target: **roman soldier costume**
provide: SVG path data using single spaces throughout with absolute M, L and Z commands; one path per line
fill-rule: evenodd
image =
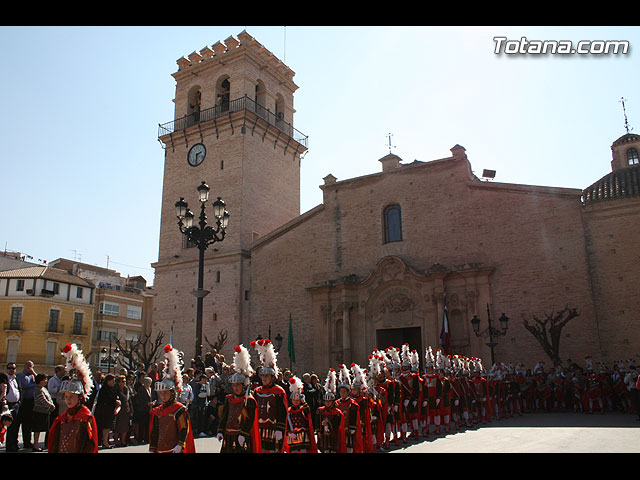
M 282 387 L 274 383 L 274 379 L 278 376 L 277 355 L 273 345 L 268 338 L 251 342 L 251 346 L 255 348 L 258 352 L 262 366 L 259 374 L 264 383 L 255 389 L 254 393 L 258 406 L 258 422 L 262 448 L 262 452 L 286 452 L 288 448 L 285 434 L 288 405 L 287 394 Z
M 177 397 L 183 390 L 181 369 L 182 363 L 179 353 L 169 344 L 164 347 L 165 361 L 162 380 L 155 383 L 155 390 L 162 396 L 168 397 L 160 405 L 152 409 L 150 413 L 149 438 L 149 451 L 153 453 L 195 453 L 195 446 L 190 418 L 186 406 L 177 401 Z
M 286 427 L 288 447 L 290 453 L 317 453 L 317 447 L 314 432 L 313 419 L 309 405 L 305 402 L 303 382 L 296 376 L 292 376 L 289 380 L 289 387 L 291 394 L 291 404 L 288 408 L 287 422 Z
M 351 395 L 355 402 L 358 404 L 360 420 L 360 426 L 362 441 L 362 450 L 365 454 L 374 451 L 373 444 L 371 422 L 371 414 L 369 406 L 369 399 L 365 392 L 367 384 L 364 372 L 358 364 L 354 363 L 350 366 L 353 377 Z
M 463 419 L 464 413 L 466 406 L 466 400 L 460 377 L 462 374 L 462 368 L 458 355 L 454 355 L 451 360 L 452 368 L 452 373 L 449 378 L 450 380 L 452 390 L 451 401 L 451 416 L 457 431 L 460 431 L 460 426 Z
M 362 453 L 363 450 L 360 411 L 357 402 L 350 396 L 351 388 L 351 383 L 349 371 L 345 365 L 341 363 L 338 375 L 338 383 L 337 387 L 340 395 L 335 402 L 337 407 L 343 412 L 345 419 L 345 443 L 347 453 Z
M 77 395 L 77 403 L 55 418 L 49 431 L 47 447 L 49 453 L 98 453 L 98 433 L 96 421 L 90 410 L 85 404 L 93 388 L 93 378 L 91 372 L 82 352 L 75 344 L 66 344 L 61 354 L 66 358 L 65 369 L 70 378 L 62 382 L 60 391 L 65 392 L 65 396 L 70 395 Z
M 425 354 L 425 373 L 422 378 L 423 380 L 422 415 L 423 421 L 423 435 L 427 436 L 430 431 L 430 427 L 433 423 L 439 431 L 440 420 L 439 409 L 441 386 L 435 368 L 435 359 L 433 353 L 432 346 L 427 346 Z
M 470 382 L 470 359 L 467 357 L 463 357 L 459 359 L 460 368 L 459 383 L 461 388 L 460 389 L 462 393 L 461 401 L 463 404 L 461 411 L 462 419 L 467 427 L 471 427 L 473 425 L 472 418 L 474 403 L 473 391 Z
M 472 358 L 473 378 L 471 379 L 471 383 L 475 404 L 473 412 L 475 423 L 481 422 L 486 423 L 488 419 L 488 405 L 489 393 L 486 378 L 482 377 L 482 365 L 480 359 L 476 358 Z
M 546 378 L 546 374 L 544 371 L 544 362 L 539 362 L 534 368 L 533 372 L 534 374 L 535 396 L 535 404 L 536 410 L 542 409 L 546 410 L 551 396 L 551 388 L 549 384 L 547 384 Z
M 600 408 L 601 413 L 604 413 L 604 404 L 603 397 L 602 378 L 593 369 L 592 358 L 588 355 L 585 359 L 587 366 L 587 374 L 585 378 L 585 390 L 588 412 L 593 413 L 594 404 Z
M 438 414 L 444 425 L 446 433 L 450 433 L 451 407 L 451 404 L 453 396 L 453 390 L 451 382 L 448 375 L 450 364 L 448 364 L 447 358 L 442 355 L 441 350 L 438 350 L 436 356 L 436 364 L 438 375 L 439 387 L 440 389 L 438 395 L 441 400 L 439 405 Z M 436 433 L 440 434 L 440 425 L 436 424 Z
M 226 396 L 224 405 L 220 416 L 217 437 L 222 443 L 220 453 L 261 453 L 261 445 L 257 417 L 257 403 L 250 391 L 250 378 L 254 373 L 253 369 L 250 364 L 250 357 L 246 348 L 242 345 L 237 345 L 234 350 L 234 358 L 233 365 L 235 372 L 230 378 L 233 392 Z
M 385 445 L 385 431 L 388 397 L 386 389 L 382 385 L 384 378 L 383 368 L 384 357 L 379 352 L 375 351 L 369 358 L 369 367 L 367 381 L 367 394 L 369 405 L 371 423 L 372 449 L 382 450 Z
M 411 428 L 413 439 L 417 438 L 418 433 L 420 410 L 420 383 L 418 373 L 412 372 L 412 361 L 415 352 L 410 352 L 408 343 L 402 346 L 401 355 L 402 360 L 401 367 L 401 373 L 398 379 L 400 385 L 401 399 L 402 425 L 401 433 L 403 442 L 405 443 L 409 428 Z
M 613 372 L 611 377 L 612 379 L 614 393 L 620 402 L 620 405 L 623 411 L 630 413 L 632 412 L 632 404 L 630 394 L 626 387 L 624 379 L 626 372 L 625 367 L 623 362 L 620 361 L 615 364 Z
M 316 423 L 317 427 L 317 445 L 319 453 L 346 453 L 345 434 L 345 418 L 342 410 L 336 407 L 335 402 L 336 396 L 337 376 L 334 369 L 330 369 L 326 378 L 324 388 L 325 392 L 323 397 L 324 405 L 318 408 L 316 412 L 317 419 Z
M 401 398 L 400 385 L 398 381 L 401 365 L 400 356 L 398 350 L 394 347 L 389 347 L 384 351 L 385 363 L 385 373 L 386 381 L 383 386 L 387 392 L 387 403 L 385 433 L 385 443 L 388 447 L 392 440 L 396 446 L 398 443 L 398 434 L 401 423 Z

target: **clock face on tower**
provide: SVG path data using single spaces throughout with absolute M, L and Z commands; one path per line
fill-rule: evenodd
M 201 143 L 197 143 L 191 147 L 188 153 L 187 160 L 190 166 L 197 166 L 202 163 L 204 159 L 206 154 L 206 150 L 205 146 Z

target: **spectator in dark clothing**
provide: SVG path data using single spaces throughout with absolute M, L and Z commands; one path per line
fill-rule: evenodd
M 135 438 L 139 444 L 145 444 L 149 442 L 149 433 L 150 411 L 155 405 L 156 399 L 156 394 L 153 388 L 153 382 L 151 378 L 142 373 L 142 378 L 139 382 L 134 394 L 132 403 L 133 409 L 133 413 L 132 422 L 134 426 Z
M 32 436 L 32 426 L 34 399 L 36 383 L 35 382 L 36 373 L 34 369 L 34 365 L 32 361 L 27 361 L 23 370 L 16 375 L 22 392 L 20 406 L 18 413 L 17 423 L 22 429 L 23 444 L 25 448 L 33 449 Z
M 120 395 L 116 383 L 116 377 L 112 374 L 107 374 L 103 381 L 96 399 L 95 410 L 94 414 L 96 421 L 98 430 L 101 436 L 102 448 L 112 448 L 110 444 L 109 437 L 113 427 L 116 411 L 121 405 Z

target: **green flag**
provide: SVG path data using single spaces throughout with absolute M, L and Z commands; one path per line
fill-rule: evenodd
M 291 362 L 294 363 L 296 362 L 295 357 L 295 351 L 293 335 L 292 321 L 292 317 L 290 312 L 289 324 L 288 343 L 288 349 L 289 357 Z

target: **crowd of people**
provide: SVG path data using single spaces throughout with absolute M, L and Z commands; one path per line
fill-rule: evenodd
M 58 449 L 68 421 L 81 413 L 89 433 L 95 423 L 88 451 L 149 443 L 149 451 L 173 451 L 179 443 L 179 451 L 194 451 L 193 438 L 216 435 L 222 442 L 222 452 L 375 452 L 435 434 L 461 432 L 493 420 L 536 412 L 565 412 L 598 413 L 616 411 L 640 415 L 640 386 L 634 361 L 595 364 L 589 356 L 580 364 L 569 360 L 566 366 L 555 365 L 547 369 L 542 361 L 533 366 L 497 364 L 486 370 L 479 358 L 445 354 L 428 346 L 422 357 L 407 344 L 371 352 L 366 365 L 339 365 L 320 376 L 312 371 L 299 376 L 277 366 L 277 354 L 269 340 L 259 340 L 249 345 L 257 352 L 260 365 L 253 365 L 248 349 L 241 345 L 235 348 L 233 361 L 227 364 L 223 356 L 214 351 L 192 361 L 187 368 L 171 346 L 165 347 L 166 360 L 147 368 L 141 363 L 133 372 L 122 368 L 116 374 L 97 371 L 78 375 L 78 368 L 60 365 L 50 377 L 35 372 L 33 362 L 27 362 L 20 373 L 12 362 L 0 377 L 1 441 L 9 452 L 19 451 L 18 430 L 22 430 L 23 448 L 38 451 Z M 182 423 L 171 441 L 160 437 L 167 418 L 180 418 Z M 82 356 L 73 346 L 67 345 L 68 355 Z M 69 404 L 67 397 L 80 397 L 80 402 Z
M 638 376 L 634 362 L 615 362 L 610 370 L 603 364 L 594 365 L 589 357 L 583 366 L 569 361 L 567 367 L 555 366 L 547 371 L 542 361 L 529 370 L 523 365 L 496 364 L 485 370 L 480 359 L 445 354 L 428 346 L 422 362 L 418 353 L 407 345 L 372 351 L 366 365 L 351 364 L 331 368 L 322 383 L 314 374 L 304 374 L 301 379 L 287 371 L 279 371 L 275 360 L 276 356 L 267 341 L 252 342 L 251 347 L 261 350 L 259 377 L 251 367 L 234 367 L 237 372 L 231 379 L 232 385 L 240 385 L 227 399 L 217 434 L 223 442 L 222 451 L 316 452 L 365 453 L 389 450 L 392 446 L 429 437 L 434 434 L 460 432 L 494 420 L 527 413 L 561 411 L 592 413 L 610 411 L 634 413 L 640 418 L 638 403 Z M 228 427 L 228 419 L 243 418 L 243 422 L 234 421 L 233 427 Z M 235 348 L 238 355 L 245 350 L 242 345 Z M 236 400 L 232 408 L 229 400 Z

